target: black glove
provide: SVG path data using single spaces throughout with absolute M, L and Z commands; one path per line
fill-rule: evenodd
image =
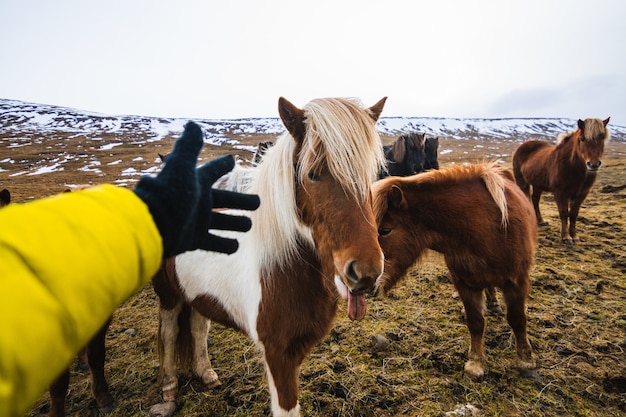
M 260 202 L 258 196 L 210 189 L 214 182 L 233 168 L 235 163 L 234 158 L 230 155 L 217 158 L 196 169 L 196 162 L 203 143 L 202 129 L 196 123 L 188 122 L 182 135 L 176 142 L 173 151 L 168 157 L 164 167 L 157 177 L 143 176 L 133 190 L 146 204 L 162 237 L 163 243 L 164 259 L 190 250 L 201 249 L 225 253 L 234 253 L 238 247 L 238 242 L 234 239 L 222 238 L 209 233 L 208 228 L 246 232 L 251 228 L 250 218 L 243 216 L 234 216 L 212 212 L 213 207 L 252 210 L 258 208 Z

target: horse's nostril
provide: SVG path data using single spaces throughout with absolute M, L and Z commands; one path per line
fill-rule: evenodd
M 359 279 L 359 277 L 355 269 L 355 261 L 350 261 L 347 266 L 345 270 L 345 273 L 348 279 L 349 279 L 353 282 L 358 283 Z

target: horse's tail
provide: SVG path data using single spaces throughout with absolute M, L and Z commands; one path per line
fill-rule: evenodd
M 489 193 L 499 209 L 501 213 L 501 224 L 503 228 L 507 228 L 509 220 L 507 200 L 505 192 L 506 188 L 506 179 L 512 180 L 511 173 L 504 167 L 498 164 L 493 163 L 488 165 L 482 175 L 482 178 Z
M 530 198 L 530 185 L 526 181 L 521 171 L 522 159 L 519 154 L 519 147 L 513 154 L 512 161 L 512 165 L 514 180 L 515 182 L 528 198 Z

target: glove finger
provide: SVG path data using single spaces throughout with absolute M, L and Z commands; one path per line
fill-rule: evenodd
M 168 156 L 168 160 L 172 156 L 178 153 L 181 154 L 189 153 L 193 154 L 197 157 L 203 145 L 203 132 L 199 125 L 192 121 L 190 121 L 185 125 L 183 133 L 179 139 L 175 143 L 173 152 Z
M 213 212 L 211 218 L 209 228 L 219 230 L 229 230 L 241 232 L 247 232 L 252 227 L 252 222 L 250 218 L 245 216 L 235 216 L 217 212 Z
M 224 190 L 212 189 L 213 203 L 213 208 L 227 208 L 247 210 L 256 210 L 260 204 L 259 196 L 254 194 L 244 194 L 242 193 Z
M 236 239 L 226 238 L 214 235 L 209 233 L 198 245 L 200 249 L 218 252 L 227 254 L 231 254 L 237 251 L 239 244 Z
M 197 169 L 198 178 L 203 188 L 203 189 L 210 188 L 217 179 L 229 172 L 234 168 L 235 162 L 233 155 L 225 155 L 214 159 L 206 163 Z
M 185 129 L 182 135 L 176 142 L 174 146 L 174 150 L 169 154 L 160 175 L 171 175 L 175 172 L 179 175 L 190 167 L 195 168 L 200 151 L 203 145 L 203 134 L 201 128 L 195 123 L 191 121 L 185 125 Z

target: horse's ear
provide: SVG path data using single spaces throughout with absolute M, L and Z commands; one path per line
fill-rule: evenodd
M 387 97 L 385 96 L 375 104 L 371 107 L 369 109 L 370 115 L 373 120 L 376 121 L 378 120 L 382 112 L 384 105 L 386 101 Z
M 584 126 L 585 124 L 583 120 L 582 119 L 578 119 L 578 120 L 577 124 L 579 129 L 582 131 L 584 131 Z
M 388 201 L 388 205 L 393 208 L 399 208 L 406 209 L 407 204 L 404 198 L 404 194 L 399 186 L 395 185 L 391 185 L 393 186 L 389 189 L 388 197 L 387 195 Z
M 607 117 L 604 121 L 603 119 L 603 123 L 605 127 L 606 127 L 610 120 L 610 117 Z
M 298 108 L 286 99 L 280 96 L 278 104 L 278 110 L 282 121 L 285 126 L 294 139 L 301 143 L 304 141 L 305 132 L 304 117 L 304 111 Z

